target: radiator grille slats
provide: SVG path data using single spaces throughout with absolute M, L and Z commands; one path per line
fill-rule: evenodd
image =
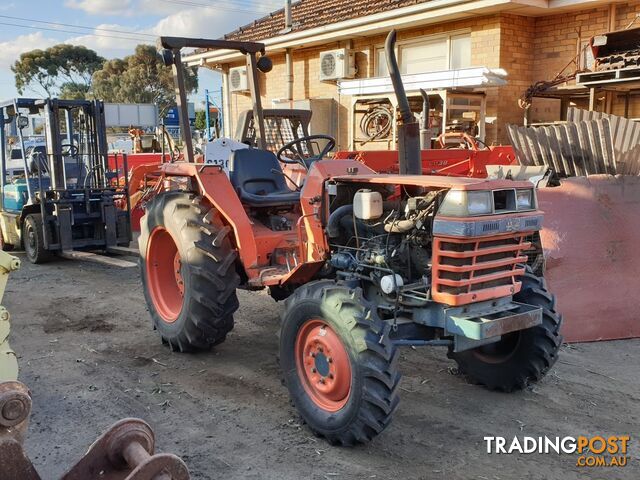
M 486 237 L 479 239 L 461 239 L 434 237 L 432 295 L 434 300 L 451 305 L 461 305 L 511 295 L 519 291 L 521 283 L 517 278 L 524 273 L 524 265 L 527 261 L 527 256 L 524 252 L 532 247 L 523 234 L 506 234 L 501 236 Z

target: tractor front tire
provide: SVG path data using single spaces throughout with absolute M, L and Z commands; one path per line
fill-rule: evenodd
M 563 337 L 559 334 L 562 318 L 555 310 L 555 297 L 547 291 L 545 279 L 534 274 L 529 266 L 522 278 L 522 288 L 513 298 L 518 302 L 541 307 L 543 320 L 538 326 L 505 335 L 499 342 L 457 353 L 450 349 L 448 356 L 456 361 L 460 373 L 465 375 L 470 383 L 485 385 L 489 389 L 507 392 L 520 390 L 542 379 L 557 360 Z
M 331 444 L 348 446 L 369 441 L 388 426 L 399 402 L 397 391 L 400 378 L 397 368 L 398 350 L 389 337 L 391 327 L 379 317 L 374 306 L 364 298 L 360 288 L 351 288 L 330 280 L 320 280 L 302 286 L 287 300 L 282 319 L 280 339 L 280 363 L 291 400 L 303 419 L 314 433 L 327 439 Z
M 233 327 L 233 314 L 239 306 L 236 291 L 240 280 L 235 268 L 236 253 L 227 237 L 230 229 L 222 223 L 216 211 L 195 194 L 173 191 L 160 194 L 151 201 L 140 223 L 141 231 L 139 239 L 140 265 L 145 298 L 155 327 L 163 340 L 174 350 L 182 352 L 207 349 L 224 341 L 228 333 Z
M 26 216 L 23 224 L 22 235 L 22 240 L 27 258 L 31 263 L 36 264 L 44 263 L 50 259 L 52 255 L 50 251 L 46 250 L 44 243 L 44 236 L 43 223 L 41 214 L 30 214 Z

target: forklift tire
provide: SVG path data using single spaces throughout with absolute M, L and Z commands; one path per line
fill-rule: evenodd
M 286 302 L 280 334 L 280 362 L 284 377 L 292 402 L 305 422 L 316 435 L 324 437 L 333 445 L 351 446 L 357 443 L 366 443 L 385 429 L 389 424 L 399 402 L 398 391 L 400 376 L 397 367 L 399 351 L 389 338 L 390 325 L 379 317 L 375 307 L 364 298 L 360 288 L 351 288 L 331 280 L 319 280 L 300 287 Z
M 555 298 L 547 289 L 545 279 L 534 275 L 530 267 L 526 267 L 526 271 L 522 278 L 522 288 L 513 298 L 518 302 L 543 307 L 543 320 L 542 324 L 525 330 L 504 335 L 500 342 L 456 353 L 450 348 L 448 356 L 457 362 L 459 372 L 465 375 L 470 383 L 481 384 L 492 390 L 508 392 L 524 389 L 529 385 L 542 379 L 557 360 L 562 338 L 559 332 L 562 320 L 561 315 L 555 311 Z
M 43 222 L 40 214 L 30 214 L 26 216 L 23 224 L 22 233 L 22 240 L 27 258 L 32 264 L 39 264 L 50 260 L 52 253 L 45 249 L 44 242 Z
M 159 194 L 148 204 L 146 214 L 142 217 L 139 244 L 141 274 L 145 298 L 153 321 L 154 329 L 158 330 L 163 342 L 169 344 L 173 350 L 183 352 L 208 349 L 223 342 L 233 327 L 233 314 L 239 306 L 235 290 L 241 280 L 235 268 L 237 253 L 233 248 L 227 235 L 231 229 L 224 226 L 215 211 L 194 194 L 173 191 Z

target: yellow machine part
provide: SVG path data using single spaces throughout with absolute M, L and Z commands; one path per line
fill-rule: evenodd
M 18 367 L 16 355 L 11 348 L 8 340 L 10 329 L 10 316 L 5 307 L 0 305 L 0 382 L 17 380 L 18 372 Z M 1 303 L 8 280 L 9 273 L 20 268 L 20 260 L 16 257 L 10 255 L 3 251 L 0 251 L 0 301 Z

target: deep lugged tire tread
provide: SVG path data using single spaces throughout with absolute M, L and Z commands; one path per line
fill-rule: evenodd
M 526 271 L 522 278 L 522 287 L 519 293 L 514 296 L 514 300 L 524 303 L 540 306 L 543 310 L 543 323 L 533 328 L 535 343 L 525 365 L 521 365 L 519 375 L 515 376 L 511 382 L 500 382 L 495 379 L 488 378 L 482 379 L 475 377 L 466 363 L 463 356 L 458 356 L 450 348 L 448 356 L 458 363 L 459 372 L 465 375 L 469 383 L 483 385 L 492 390 L 507 392 L 524 389 L 531 384 L 542 379 L 557 361 L 559 349 L 562 343 L 562 336 L 560 332 L 562 317 L 556 310 L 556 297 L 548 291 L 545 278 L 536 276 L 527 265 Z
M 160 195 L 153 200 L 141 222 L 147 222 L 146 216 L 155 216 L 160 219 L 169 202 L 173 203 L 173 216 L 182 217 L 179 229 L 180 239 L 186 247 L 187 259 L 196 256 L 192 250 L 196 249 L 204 254 L 204 259 L 199 265 L 189 264 L 192 276 L 190 301 L 182 308 L 189 308 L 182 330 L 172 338 L 162 337 L 163 341 L 169 344 L 172 349 L 184 352 L 196 350 L 204 350 L 223 342 L 234 326 L 233 315 L 239 305 L 235 290 L 240 282 L 237 272 L 231 267 L 237 257 L 229 242 L 219 241 L 214 246 L 214 241 L 226 227 L 218 221 L 214 210 L 203 201 L 202 197 L 182 192 L 170 192 Z M 152 314 L 156 328 L 161 320 Z M 145 251 L 146 245 L 142 246 L 141 234 L 141 251 Z
M 324 305 L 330 305 L 337 310 L 345 326 L 349 326 L 352 335 L 362 340 L 357 354 L 359 366 L 363 367 L 365 380 L 362 392 L 362 405 L 358 412 L 357 419 L 350 424 L 349 428 L 338 433 L 330 434 L 314 433 L 325 438 L 332 445 L 351 446 L 358 443 L 366 443 L 387 427 L 399 403 L 398 389 L 401 376 L 397 369 L 399 351 L 389 337 L 391 326 L 379 318 L 375 309 L 364 297 L 360 288 L 352 289 L 329 280 L 320 280 L 298 288 L 285 302 L 283 318 L 288 314 L 289 309 L 302 300 L 312 298 L 322 301 Z

